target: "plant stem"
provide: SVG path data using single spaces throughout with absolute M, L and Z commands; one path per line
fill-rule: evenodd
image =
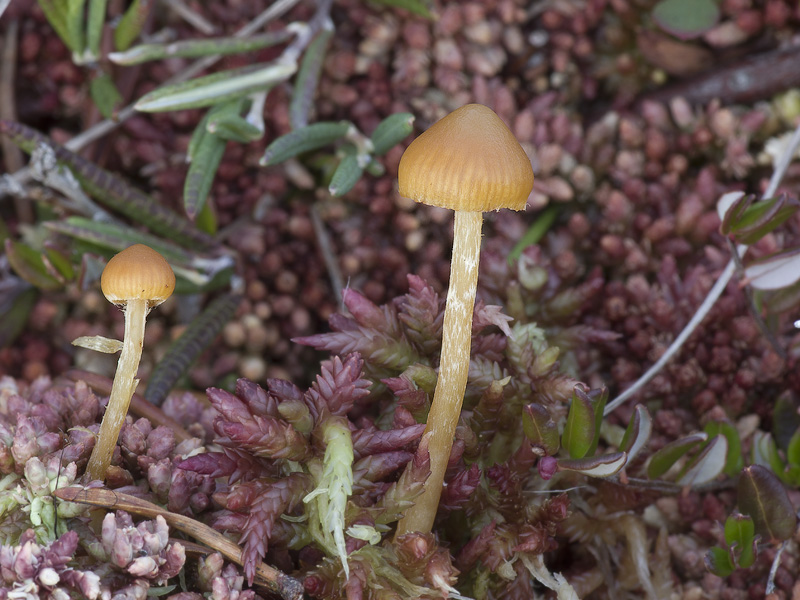
M 450 278 L 443 327 L 443 338 L 438 379 L 424 435 L 429 435 L 429 445 L 431 473 L 425 483 L 423 491 L 398 525 L 397 534 L 401 535 L 410 531 L 430 532 L 434 521 L 442 489 L 445 472 L 449 458 L 465 392 L 469 367 L 473 315 L 477 284 L 482 222 L 482 212 L 455 211 L 454 240 Z
M 138 382 L 135 378 L 142 352 L 146 316 L 148 311 L 147 300 L 129 300 L 124 310 L 125 316 L 125 327 L 123 345 L 108 403 L 95 446 L 88 463 L 86 471 L 90 480 L 103 480 L 111 461 L 121 428 L 126 416 L 130 402 Z

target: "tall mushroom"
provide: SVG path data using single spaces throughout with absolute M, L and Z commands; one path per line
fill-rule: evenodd
M 455 210 L 454 238 L 450 278 L 443 327 L 443 336 L 438 378 L 425 432 L 429 437 L 431 472 L 423 491 L 398 525 L 397 535 L 413 531 L 430 532 L 442 490 L 444 476 L 466 388 L 470 356 L 472 322 L 477 282 L 483 212 L 506 208 L 522 210 L 532 189 L 534 177 L 530 161 L 513 134 L 492 110 L 482 105 L 470 104 L 457 109 L 433 125 L 407 148 L 399 164 L 399 193 L 418 202 Z
M 137 244 L 122 251 L 110 259 L 101 275 L 101 288 L 106 298 L 125 312 L 125 323 L 123 345 L 111 392 L 96 443 L 87 466 L 87 472 L 90 479 L 103 479 L 110 463 L 116 443 L 138 380 L 135 379 L 142 352 L 146 316 L 150 309 L 162 303 L 173 293 L 175 286 L 175 274 L 162 255 L 145 245 Z

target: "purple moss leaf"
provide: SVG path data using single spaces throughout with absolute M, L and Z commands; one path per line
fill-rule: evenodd
M 408 275 L 409 293 L 399 298 L 397 303 L 398 307 L 397 318 L 403 323 L 406 337 L 417 347 L 423 355 L 430 355 L 438 353 L 441 343 L 444 312 L 444 303 L 432 287 L 426 284 L 423 279 L 415 275 Z
M 476 303 L 473 316 L 472 331 L 473 335 L 490 326 L 495 326 L 499 328 L 505 336 L 511 337 L 511 330 L 508 324 L 513 318 L 503 313 L 502 307 L 497 305 L 487 305 L 479 299 Z
M 461 471 L 449 480 L 442 492 L 439 506 L 440 510 L 450 511 L 459 509 L 465 505 L 475 492 L 480 483 L 481 473 L 477 463 L 473 463 L 469 469 Z
M 236 381 L 235 395 L 246 403 L 251 413 L 254 414 L 279 418 L 280 416 L 277 409 L 278 401 L 274 395 L 268 393 L 259 385 L 247 379 L 241 378 Z
M 456 555 L 455 565 L 463 572 L 469 570 L 482 556 L 488 549 L 490 540 L 494 537 L 496 526 L 496 522 L 493 520 L 482 528 L 480 532 L 466 543 Z
M 317 377 L 315 382 L 305 395 L 306 402 L 316 421 L 322 413 L 326 411 L 335 416 L 344 416 L 350 411 L 354 403 L 368 395 L 372 382 L 362 377 L 363 361 L 358 353 L 354 353 L 347 356 L 343 363 L 340 357 L 336 356 L 331 360 L 322 362 L 321 372 Z
M 216 420 L 214 426 L 221 438 L 216 441 L 222 445 L 243 449 L 259 457 L 277 459 L 302 460 L 309 456 L 311 451 L 306 438 L 289 424 L 284 421 L 267 416 L 253 415 L 246 423 L 232 422 L 226 421 L 220 418 Z
M 352 432 L 353 447 L 356 456 L 361 457 L 379 453 L 402 449 L 408 444 L 418 439 L 424 433 L 425 424 L 416 424 L 411 426 L 400 429 L 380 430 L 374 427 L 358 429 Z

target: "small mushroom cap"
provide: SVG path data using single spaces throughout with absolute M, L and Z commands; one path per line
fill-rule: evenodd
M 173 270 L 161 254 L 147 246 L 141 244 L 137 244 L 127 248 L 110 259 L 101 275 L 101 289 L 108 301 L 121 306 L 134 299 L 143 299 L 148 301 L 148 307 L 153 307 L 163 302 L 172 295 L 175 287 L 175 276 Z
M 399 192 L 402 196 L 430 205 L 457 210 L 485 212 L 505 208 L 522 210 L 532 189 L 534 177 L 530 161 L 517 140 L 500 118 L 488 107 L 477 104 L 468 104 L 454 111 L 440 120 L 413 141 L 402 156 L 399 166 Z

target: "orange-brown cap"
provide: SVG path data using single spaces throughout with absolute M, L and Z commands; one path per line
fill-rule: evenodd
M 144 244 L 137 244 L 127 248 L 110 259 L 101 275 L 101 289 L 106 298 L 114 304 L 123 305 L 133 299 L 147 299 L 149 307 L 157 306 L 171 296 L 175 287 L 175 274 L 162 255 Z
M 430 205 L 464 211 L 489 211 L 504 208 L 522 210 L 532 189 L 534 177 L 530 161 L 511 131 L 490 108 L 478 104 L 468 104 L 454 111 L 437 122 L 412 142 L 403 155 L 399 165 L 399 193 L 403 196 Z

